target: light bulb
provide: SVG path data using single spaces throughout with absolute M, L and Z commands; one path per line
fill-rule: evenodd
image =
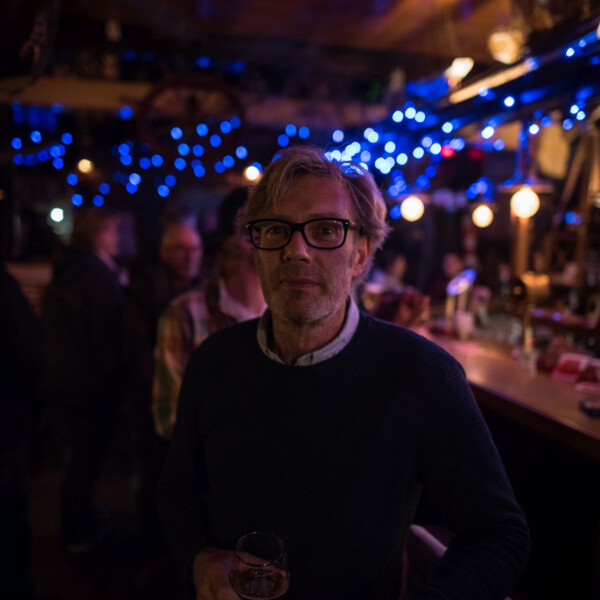
M 472 214 L 472 218 L 473 222 L 477 227 L 484 228 L 488 226 L 492 223 L 493 219 L 493 213 L 489 206 L 483 204 L 474 209 Z
M 245 178 L 249 181 L 255 182 L 259 180 L 261 175 L 260 171 L 259 170 L 256 166 L 252 165 L 250 165 L 245 169 L 244 174 Z
M 86 159 L 81 159 L 78 163 L 78 170 L 83 173 L 87 173 L 91 172 L 93 168 L 93 164 L 90 160 Z
M 456 85 L 470 72 L 473 67 L 474 63 L 473 59 L 469 57 L 460 57 L 453 60 L 451 65 L 444 73 L 451 87 Z
M 523 218 L 527 218 L 536 214 L 539 208 L 540 204 L 539 196 L 528 186 L 524 186 L 514 194 L 511 199 L 511 211 L 517 216 Z
M 49 215 L 51 220 L 56 223 L 61 223 L 64 219 L 64 212 L 62 208 L 60 208 L 56 207 L 51 210 Z
M 412 222 L 419 220 L 423 216 L 424 212 L 424 205 L 421 199 L 416 196 L 408 196 L 401 204 L 401 209 L 402 217 L 406 220 Z

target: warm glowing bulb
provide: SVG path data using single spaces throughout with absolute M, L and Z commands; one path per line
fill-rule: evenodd
M 482 204 L 475 209 L 472 214 L 472 218 L 473 222 L 477 227 L 484 228 L 488 226 L 492 223 L 493 219 L 493 213 L 489 206 Z
M 261 176 L 261 172 L 260 171 L 256 166 L 252 165 L 250 165 L 245 169 L 244 174 L 245 178 L 249 181 L 255 182 L 259 180 Z
M 539 197 L 529 186 L 524 186 L 514 194 L 511 199 L 511 211 L 517 216 L 523 218 L 527 218 L 532 216 L 537 213 L 540 205 Z
M 469 57 L 459 57 L 454 60 L 449 68 L 445 72 L 446 77 L 453 80 L 461 80 L 470 72 L 474 65 L 473 59 Z
M 83 173 L 87 173 L 91 172 L 93 168 L 93 164 L 90 160 L 86 159 L 81 159 L 78 163 L 78 167 L 79 171 Z
M 60 208 L 56 207 L 51 210 L 49 215 L 51 220 L 56 223 L 61 223 L 64 219 L 64 212 L 62 208 Z
M 401 211 L 402 217 L 406 220 L 411 222 L 416 221 L 422 217 L 424 213 L 424 205 L 421 199 L 415 196 L 410 196 L 401 203 Z

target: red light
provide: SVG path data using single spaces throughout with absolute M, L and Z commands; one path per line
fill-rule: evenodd
M 445 158 L 449 158 L 453 156 L 454 156 L 455 152 L 453 148 L 452 148 L 448 145 L 444 145 L 441 151 L 441 155 Z
M 483 155 L 483 151 L 479 149 L 474 148 L 470 148 L 468 154 L 469 158 L 473 160 L 478 160 L 482 159 Z

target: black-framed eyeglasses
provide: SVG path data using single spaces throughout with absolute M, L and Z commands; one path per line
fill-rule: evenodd
M 335 249 L 341 247 L 346 241 L 348 230 L 352 227 L 356 227 L 356 223 L 346 219 L 338 218 L 318 218 L 299 223 L 294 223 L 278 219 L 263 219 L 250 221 L 246 225 L 252 244 L 259 250 L 279 250 L 288 245 L 295 231 L 300 231 L 307 245 L 319 249 Z

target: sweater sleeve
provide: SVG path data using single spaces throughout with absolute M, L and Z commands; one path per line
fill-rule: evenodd
M 201 401 L 202 359 L 198 351 L 192 357 L 184 375 L 177 412 L 177 422 L 163 471 L 159 488 L 159 509 L 164 531 L 173 556 L 184 579 L 191 585 L 190 574 L 194 556 L 203 548 L 211 544 L 208 511 L 205 500 L 205 494 L 207 490 L 207 480 L 203 446 L 198 425 L 198 415 Z
M 455 536 L 427 585 L 413 596 L 410 600 L 450 600 L 454 599 L 503 600 L 516 582 L 527 561 L 530 550 L 529 531 L 523 514 L 517 503 L 500 458 L 461 367 L 449 357 L 440 369 L 442 393 L 428 403 L 421 440 L 420 458 L 424 489 L 433 507 L 442 517 Z

